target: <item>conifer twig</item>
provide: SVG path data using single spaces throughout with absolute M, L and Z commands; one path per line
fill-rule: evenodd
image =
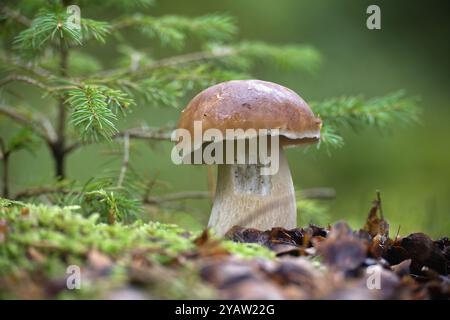
M 136 78 L 154 70 L 162 68 L 173 67 L 180 65 L 192 63 L 200 61 L 215 59 L 233 55 L 236 54 L 236 51 L 230 48 L 223 48 L 218 50 L 208 51 L 202 51 L 164 58 L 154 62 L 146 67 L 140 69 L 136 71 L 130 68 L 124 68 L 109 70 L 104 71 L 97 74 L 96 77 L 100 78 L 111 77 L 111 79 L 106 79 L 102 81 L 106 82 L 119 76 L 131 76 L 134 78 Z
M 55 86 L 49 86 L 38 80 L 28 76 L 23 75 L 11 74 L 0 80 L 0 87 L 6 85 L 11 82 L 17 81 L 20 82 L 24 82 L 37 87 L 44 90 L 48 92 L 52 92 L 68 90 L 75 88 L 77 87 L 73 85 Z
M 170 141 L 171 137 L 171 131 L 161 131 L 160 129 L 138 128 L 132 128 L 134 129 L 129 129 L 125 131 L 121 131 L 113 135 L 111 139 L 116 139 L 123 138 L 127 134 L 130 139 L 150 140 L 163 141 Z M 76 141 L 68 146 L 65 150 L 66 153 L 69 153 L 83 146 L 95 143 L 95 141 Z
M 50 91 L 49 87 L 43 83 L 37 80 L 30 77 L 21 75 L 12 74 L 0 80 L 0 87 L 5 85 L 11 82 L 18 81 L 26 82 L 26 83 L 30 84 L 47 91 Z
M 129 133 L 127 132 L 126 131 L 123 137 L 123 145 L 124 143 L 123 152 L 123 159 L 117 184 L 117 188 L 121 188 L 123 184 L 129 164 L 129 158 L 130 154 L 129 150 L 130 148 L 129 143 L 130 145 Z

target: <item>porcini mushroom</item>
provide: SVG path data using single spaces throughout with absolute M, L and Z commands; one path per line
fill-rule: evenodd
M 226 129 L 256 129 L 267 129 L 267 135 L 273 136 L 275 130 L 280 143 L 278 149 L 269 152 L 278 151 L 279 169 L 274 175 L 263 175 L 260 170 L 263 166 L 259 157 L 256 163 L 248 161 L 252 153 L 246 147 L 245 163 L 219 163 L 216 193 L 208 226 L 212 228 L 218 235 L 223 235 L 235 225 L 265 230 L 274 227 L 295 228 L 297 219 L 295 192 L 288 164 L 283 151 L 284 147 L 317 142 L 320 137 L 321 120 L 316 117 L 303 99 L 293 91 L 278 84 L 259 80 L 233 80 L 212 86 L 195 96 L 182 112 L 178 128 L 186 130 L 194 136 L 194 122 L 202 124 L 202 130 L 215 129 L 224 134 L 223 141 L 230 140 L 226 135 Z M 209 144 L 201 143 L 194 147 L 190 155 L 202 150 Z M 235 136 L 231 138 L 235 141 L 240 138 L 250 140 L 249 136 Z M 254 139 L 262 139 L 258 134 Z M 269 148 L 274 148 L 272 144 L 268 143 Z

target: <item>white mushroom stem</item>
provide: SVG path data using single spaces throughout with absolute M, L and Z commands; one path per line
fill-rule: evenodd
M 244 227 L 266 230 L 274 227 L 295 228 L 297 218 L 295 192 L 288 164 L 281 147 L 279 153 L 279 171 L 273 175 L 261 175 L 261 164 L 224 164 L 218 165 L 218 174 L 216 194 L 208 226 L 212 228 L 216 234 L 222 236 L 231 228 L 236 225 Z

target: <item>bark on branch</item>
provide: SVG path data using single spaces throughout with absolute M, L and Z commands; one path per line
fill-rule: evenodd
M 40 119 L 35 119 L 19 112 L 14 108 L 4 105 L 0 105 L 0 113 L 8 117 L 12 120 L 20 124 L 27 126 L 31 130 L 42 137 L 49 144 L 53 144 L 56 140 L 56 134 L 54 129 L 48 119 L 41 115 L 34 117 Z
M 170 141 L 171 137 L 171 132 L 166 128 L 163 132 L 161 129 L 145 128 L 134 128 L 130 129 L 116 133 L 111 139 L 118 139 L 123 138 L 127 133 L 130 139 L 150 140 L 163 141 Z M 65 153 L 69 153 L 80 147 L 94 143 L 86 140 L 85 142 L 79 141 L 74 142 L 65 149 Z

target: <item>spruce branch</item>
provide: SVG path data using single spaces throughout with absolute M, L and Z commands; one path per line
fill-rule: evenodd
M 109 24 L 103 22 L 90 19 L 80 18 L 80 29 L 73 24 L 69 23 L 69 17 L 66 12 L 59 10 L 55 11 L 41 10 L 32 21 L 30 27 L 22 31 L 15 39 L 16 48 L 23 54 L 34 55 L 40 51 L 54 40 L 64 40 L 66 46 L 75 45 L 82 45 L 83 41 L 93 38 L 101 42 L 105 42 L 105 37 L 109 32 Z
M 61 12 L 49 12 L 42 10 L 33 20 L 31 26 L 23 31 L 16 37 L 15 42 L 17 49 L 24 53 L 29 52 L 35 53 L 39 50 L 42 49 L 45 44 L 57 37 L 60 38 L 67 38 L 81 45 L 81 32 L 67 24 L 67 15 Z
M 403 91 L 399 91 L 382 97 L 377 97 L 369 99 L 365 99 L 361 96 L 357 97 L 344 97 L 335 99 L 331 99 L 317 103 L 312 103 L 313 110 L 317 113 L 324 123 L 321 133 L 321 142 L 327 146 L 332 146 L 339 147 L 343 145 L 343 140 L 337 132 L 340 127 L 349 127 L 353 129 L 360 129 L 364 124 L 372 127 L 385 128 L 390 125 L 398 126 L 419 121 L 420 110 L 417 105 L 415 99 L 408 97 Z
M 141 205 L 139 201 L 131 197 L 127 194 L 123 194 L 119 192 L 101 189 L 84 193 L 80 199 L 80 203 L 82 204 L 82 208 L 89 214 L 95 212 L 106 213 L 106 217 L 103 218 L 104 222 L 106 220 L 110 225 L 120 221 L 129 222 L 134 218 L 135 218 L 141 209 Z
M 115 79 L 119 77 L 125 77 L 130 76 L 133 78 L 138 78 L 150 73 L 157 69 L 171 67 L 176 67 L 182 65 L 209 60 L 216 59 L 236 54 L 236 52 L 230 48 L 217 48 L 219 49 L 208 51 L 203 51 L 185 54 L 178 55 L 166 58 L 161 59 L 153 62 L 147 66 L 138 70 L 134 70 L 133 68 L 125 68 L 110 70 L 106 70 L 98 74 L 98 78 L 103 78 L 107 77 L 110 78 Z
M 179 55 L 161 59 L 153 62 L 137 70 L 133 68 L 126 68 L 107 70 L 98 74 L 98 78 L 103 79 L 104 82 L 113 81 L 119 78 L 128 77 L 132 79 L 138 79 L 148 75 L 159 69 L 176 68 L 181 66 L 202 63 L 211 61 L 213 62 L 222 60 L 234 66 L 238 65 L 248 68 L 251 60 L 257 60 L 278 66 L 287 69 L 304 69 L 311 71 L 317 67 L 321 59 L 319 53 L 311 47 L 307 46 L 292 45 L 284 46 L 273 46 L 259 42 L 245 42 L 232 46 L 225 46 L 211 45 L 208 50 Z M 236 59 L 226 59 L 232 57 Z
M 157 128 L 141 127 L 133 128 L 118 132 L 111 137 L 111 139 L 121 139 L 127 134 L 130 139 L 144 140 L 165 141 L 170 141 L 172 132 L 169 128 Z M 65 151 L 66 153 L 70 153 L 75 150 L 83 146 L 86 146 L 96 141 L 76 141 L 67 147 Z
M 346 97 L 327 100 L 316 104 L 312 104 L 314 110 L 322 119 L 326 123 L 340 126 L 357 127 L 361 125 L 368 125 L 382 127 L 392 123 L 401 124 L 416 122 L 419 120 L 420 111 L 417 106 L 415 99 L 408 97 L 403 91 L 399 91 L 382 97 L 377 97 L 367 100 L 360 96 L 356 97 Z
M 115 123 L 117 119 L 117 112 L 125 112 L 135 102 L 125 92 L 105 86 L 89 85 L 67 91 L 69 97 L 67 101 L 73 110 L 71 114 L 71 122 L 78 130 L 83 140 L 92 140 L 97 141 L 105 139 L 109 140 L 118 132 Z
M 57 86 L 50 86 L 39 80 L 33 78 L 29 76 L 23 75 L 13 74 L 11 74 L 0 80 L 0 87 L 4 86 L 12 82 L 24 82 L 48 92 L 48 93 L 52 93 L 60 91 L 64 91 L 76 88 L 77 87 L 73 85 Z
M 83 140 L 89 140 L 91 139 L 96 141 L 104 139 L 110 139 L 117 131 L 116 127 L 114 123 L 117 119 L 117 117 L 109 107 L 107 101 L 107 96 L 97 87 L 91 86 L 87 86 L 83 88 L 79 88 L 69 91 L 67 101 L 73 110 L 71 114 L 71 118 L 70 122 L 77 128 Z
M 110 26 L 107 22 L 99 21 L 91 19 L 82 18 L 80 22 L 82 30 L 82 41 L 86 41 L 92 38 L 102 43 L 105 43 L 105 38 L 110 32 Z
M 0 87 L 1 87 L 11 82 L 18 81 L 24 82 L 32 85 L 44 90 L 48 91 L 50 90 L 48 86 L 38 80 L 34 79 L 30 77 L 21 75 L 12 74 L 0 80 Z
M 301 69 L 312 71 L 320 61 L 320 57 L 314 49 L 302 46 L 289 46 L 278 48 L 263 44 L 247 42 L 233 46 L 210 46 L 207 50 L 165 58 L 142 65 L 137 68 L 123 68 L 110 70 L 97 74 L 95 78 L 87 78 L 82 81 L 93 84 L 106 84 L 116 86 L 127 92 L 131 95 L 136 94 L 146 102 L 161 105 L 177 106 L 180 98 L 192 90 L 199 90 L 219 82 L 228 80 L 249 78 L 251 76 L 246 71 L 252 66 L 250 61 L 258 59 L 282 68 Z
M 111 25 L 111 31 L 116 31 L 124 28 L 128 28 L 132 27 L 137 29 L 143 34 L 151 38 L 157 38 L 163 45 L 170 46 L 180 49 L 184 46 L 187 35 L 190 34 L 195 36 L 202 40 L 209 41 L 223 41 L 228 40 L 236 33 L 237 29 L 233 18 L 225 15 L 209 15 L 191 18 L 179 16 L 152 17 L 139 14 L 121 19 Z
M 320 137 L 320 141 L 317 145 L 318 150 L 323 144 L 327 149 L 327 151 L 329 151 L 329 147 L 339 148 L 343 146 L 344 144 L 344 140 L 337 132 L 336 128 L 335 128 L 331 125 L 329 125 L 325 124 L 321 129 Z
M 253 41 L 245 41 L 238 44 L 233 48 L 237 52 L 234 62 L 243 65 L 247 68 L 259 63 L 264 63 L 275 66 L 285 71 L 288 70 L 305 70 L 309 72 L 315 71 L 321 62 L 321 56 L 317 50 L 310 46 L 293 44 L 277 46 L 268 44 L 263 42 Z

